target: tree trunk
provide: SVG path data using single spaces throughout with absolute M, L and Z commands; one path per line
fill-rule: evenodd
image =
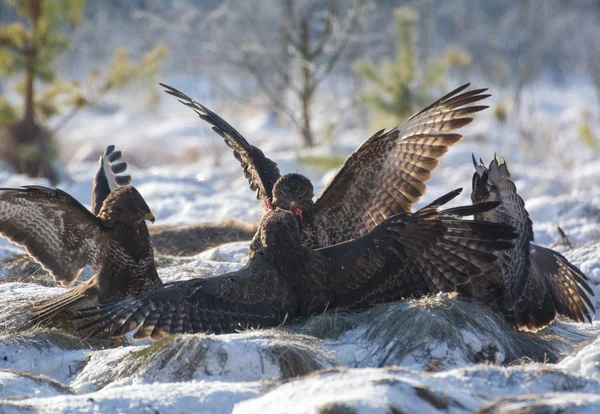
M 35 55 L 28 53 L 27 58 L 25 79 L 24 112 L 24 121 L 29 124 L 34 124 L 34 77 Z
M 310 104 L 311 100 L 310 95 L 302 97 L 302 117 L 301 132 L 303 139 L 305 147 L 314 147 L 314 138 L 311 125 L 310 108 Z
M 305 147 L 310 147 L 314 146 L 313 133 L 312 134 L 311 122 L 310 105 L 312 100 L 313 92 L 311 89 L 311 66 L 310 43 L 308 21 L 304 18 L 301 22 L 300 50 L 302 58 L 302 66 L 301 70 L 302 76 L 302 90 L 300 94 L 300 98 L 302 107 L 302 115 L 301 132 Z
M 11 163 L 17 172 L 26 174 L 32 177 L 45 177 L 50 179 L 53 185 L 57 184 L 59 178 L 57 172 L 51 162 L 55 153 L 51 134 L 42 126 L 37 124 L 35 118 L 35 83 L 39 52 L 38 35 L 38 25 L 42 10 L 42 0 L 22 0 L 23 2 L 27 1 L 27 16 L 31 24 L 31 30 L 28 34 L 28 40 L 23 49 L 23 58 L 25 62 L 24 87 L 24 109 L 23 118 L 9 127 L 2 133 L 0 153 Z
M 26 63 L 25 86 L 25 94 L 24 98 L 25 103 L 24 114 L 24 121 L 28 124 L 34 125 L 34 92 L 35 70 L 38 51 L 36 42 L 38 37 L 38 23 L 41 16 L 42 0 L 29 0 L 29 5 L 28 9 L 30 22 L 32 27 L 31 36 L 31 43 L 27 46 L 25 56 Z

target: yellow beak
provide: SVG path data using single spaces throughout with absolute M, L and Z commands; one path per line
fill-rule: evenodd
M 155 217 L 152 212 L 149 212 L 144 218 L 144 220 L 147 220 L 154 224 L 155 221 Z

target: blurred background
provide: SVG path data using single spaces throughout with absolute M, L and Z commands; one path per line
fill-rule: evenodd
M 219 113 L 254 143 L 270 150 L 292 151 L 296 167 L 326 171 L 341 164 L 350 151 L 379 128 L 391 128 L 410 114 L 463 83 L 492 88 L 491 107 L 470 130 L 467 139 L 485 149 L 484 161 L 496 151 L 504 153 L 508 159 L 572 167 L 599 154 L 598 107 L 600 100 L 600 2 L 593 0 L 567 1 L 558 0 L 485 2 L 473 0 L 378 0 L 221 0 L 133 0 L 129 1 L 39 0 L 0 0 L 0 152 L 4 170 L 47 178 L 54 184 L 69 178 L 68 164 L 75 161 L 93 161 L 106 144 L 113 143 L 126 150 L 129 163 L 143 169 L 171 165 L 201 164 L 216 167 L 233 162 L 225 145 L 192 112 L 161 91 L 158 81 L 172 85 Z

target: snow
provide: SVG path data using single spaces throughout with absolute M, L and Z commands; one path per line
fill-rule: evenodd
M 113 349 L 93 349 L 64 334 L 31 330 L 20 333 L 8 330 L 23 325 L 23 311 L 29 302 L 61 293 L 64 288 L 3 281 L 0 292 L 0 412 L 117 412 L 304 413 L 473 412 L 503 412 L 535 407 L 582 413 L 600 412 L 600 323 L 575 324 L 562 321 L 535 337 L 513 336 L 476 304 L 457 305 L 454 298 L 434 298 L 435 310 L 426 311 L 424 302 L 383 306 L 355 315 L 332 315 L 282 328 L 220 336 L 190 335 L 151 342 L 130 342 Z M 495 152 L 504 156 L 534 223 L 536 243 L 555 248 L 590 277 L 596 307 L 600 309 L 600 193 L 598 156 L 578 139 L 578 128 L 586 103 L 580 88 L 561 90 L 541 84 L 522 107 L 536 106 L 536 115 L 499 125 L 489 110 L 477 116 L 476 122 L 464 130 L 465 139 L 442 158 L 420 206 L 456 187 L 466 188 L 454 205 L 470 202 L 468 198 L 472 174 L 471 153 L 488 163 Z M 110 114 L 93 111 L 81 115 L 63 131 L 62 145 L 71 151 L 65 166 L 72 179 L 59 186 L 89 207 L 92 175 L 103 146 L 114 142 L 130 163 L 134 183 L 161 224 L 192 224 L 233 218 L 249 223 L 260 219 L 259 205 L 228 148 L 187 109 L 167 98 L 151 116 L 131 109 Z M 264 113 L 245 120 L 223 110 L 223 114 L 244 135 L 278 163 L 282 172 L 299 172 L 312 178 L 317 194 L 332 176 L 333 171 L 320 171 L 298 162 L 296 133 L 270 126 Z M 193 256 L 164 262 L 157 271 L 165 282 L 236 271 L 245 263 L 249 241 L 226 244 Z M 345 130 L 339 143 L 313 150 L 313 154 L 348 153 L 373 132 L 356 128 Z M 559 363 L 533 363 L 519 356 L 533 346 L 540 354 L 549 346 L 561 356 Z M 29 184 L 48 185 L 45 180 L 35 180 L 0 169 L 0 187 Z M 479 324 L 466 318 L 450 338 L 442 329 L 462 313 L 481 315 Z M 2 239 L 0 243 L 0 260 L 24 251 Z M 563 245 L 557 226 L 562 228 L 575 248 Z M 420 326 L 438 326 L 434 329 L 419 331 Z M 510 348 L 518 337 L 521 345 Z

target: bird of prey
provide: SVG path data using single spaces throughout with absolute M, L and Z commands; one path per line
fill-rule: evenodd
M 75 281 L 84 267 L 90 266 L 97 272 L 91 279 L 61 295 L 35 303 L 30 311 L 32 322 L 51 324 L 57 315 L 81 307 L 85 307 L 106 300 L 134 296 L 142 292 L 162 286 L 155 267 L 152 248 L 145 220 L 154 221 L 154 216 L 138 191 L 132 186 L 118 186 L 117 182 L 128 183 L 131 177 L 114 175 L 125 170 L 124 164 L 111 165 L 111 160 L 117 160 L 121 155 L 110 146 L 99 161 L 99 169 L 94 181 L 93 196 L 93 209 L 98 214 L 93 214 L 71 196 L 62 190 L 36 186 L 0 189 L 0 236 L 7 238 L 15 244 L 25 247 L 30 256 L 64 286 L 69 286 Z
M 495 156 L 487 169 L 481 160 L 478 164 L 473 155 L 473 162 L 476 170 L 473 176 L 471 199 L 474 204 L 498 201 L 503 202 L 497 209 L 476 214 L 475 219 L 484 221 L 509 224 L 515 228 L 518 234 L 514 248 L 506 251 L 498 252 L 499 259 L 489 277 L 480 281 L 486 281 L 486 285 L 474 286 L 476 298 L 486 297 L 521 329 L 534 332 L 551 324 L 558 313 L 576 321 L 591 321 L 594 307 L 588 295 L 595 295 L 587 282 L 588 278 L 562 255 L 552 250 L 533 243 L 534 235 L 531 221 L 523 200 L 517 193 L 516 187 L 510 176 L 505 159 Z
M 496 260 L 495 251 L 513 247 L 514 230 L 507 225 L 466 220 L 461 217 L 483 213 L 498 206 L 497 202 L 438 210 L 441 206 L 460 194 L 459 188 L 414 213 L 400 213 L 389 218 L 364 235 L 329 247 L 313 249 L 303 245 L 297 220 L 293 213 L 280 209 L 265 213 L 260 224 L 261 247 L 241 270 L 213 277 L 171 283 L 162 288 L 128 299 L 108 302 L 81 312 L 77 317 L 96 318 L 83 329 L 118 337 L 139 326 L 134 338 L 156 338 L 166 334 L 207 332 L 226 333 L 246 328 L 275 326 L 299 317 L 307 317 L 334 308 L 364 309 L 376 303 L 392 301 L 442 290 L 451 291 L 473 279 L 482 277 L 482 270 Z
M 483 93 L 488 89 L 465 90 L 470 84 L 464 85 L 447 94 L 390 131 L 381 130 L 369 138 L 348 157 L 338 173 L 323 190 L 317 200 L 313 203 L 313 186 L 309 179 L 299 174 L 288 174 L 281 176 L 277 164 L 265 156 L 260 149 L 252 145 L 236 130 L 218 115 L 175 88 L 161 84 L 172 95 L 191 108 L 218 133 L 233 150 L 235 158 L 240 162 L 251 189 L 255 191 L 258 199 L 263 201 L 268 210 L 279 208 L 291 211 L 296 214 L 301 231 L 301 239 L 304 245 L 313 248 L 325 247 L 362 236 L 393 215 L 411 211 L 412 205 L 418 201 L 424 193 L 432 172 L 439 164 L 438 158 L 448 151 L 449 147 L 462 139 L 462 135 L 452 132 L 470 123 L 474 119 L 469 116 L 488 107 L 481 105 L 470 105 L 491 96 Z M 251 253 L 259 249 L 260 235 L 256 234 L 251 247 Z

